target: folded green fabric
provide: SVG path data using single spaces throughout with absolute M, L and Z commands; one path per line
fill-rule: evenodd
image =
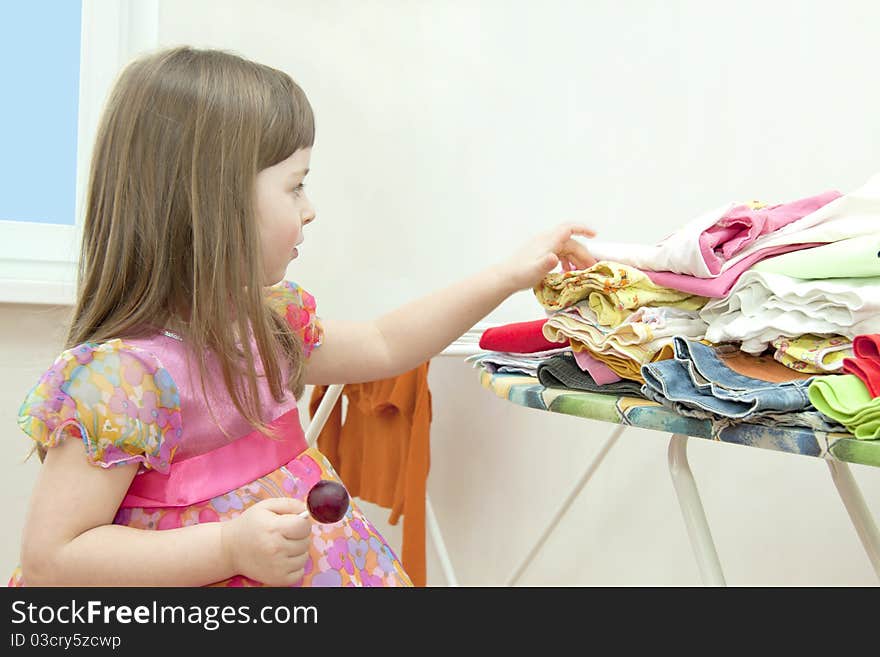
M 846 239 L 820 246 L 792 252 L 765 259 L 752 268 L 758 271 L 777 273 L 800 279 L 849 278 L 880 277 L 880 232 Z
M 872 398 L 865 384 L 856 376 L 848 375 L 822 376 L 816 377 L 808 388 L 808 395 L 811 402 L 821 413 L 845 426 L 858 439 L 880 439 L 880 397 Z

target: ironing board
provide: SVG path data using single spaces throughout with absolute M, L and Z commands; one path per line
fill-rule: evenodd
M 579 391 L 562 388 L 546 388 L 534 377 L 516 374 L 491 373 L 481 368 L 479 375 L 482 386 L 504 399 L 520 406 L 618 424 L 616 429 L 587 468 L 534 546 L 508 578 L 507 585 L 514 585 L 528 564 L 537 553 L 626 427 L 638 427 L 671 433 L 668 450 L 668 464 L 685 524 L 702 580 L 707 585 L 722 586 L 726 583 L 696 485 L 687 460 L 688 437 L 694 437 L 820 458 L 828 464 L 834 483 L 876 574 L 880 579 L 880 533 L 847 464 L 852 463 L 880 467 L 880 440 L 859 440 L 848 434 L 817 432 L 806 428 L 778 427 L 744 423 L 729 425 L 713 425 L 712 421 L 685 417 L 645 399 Z

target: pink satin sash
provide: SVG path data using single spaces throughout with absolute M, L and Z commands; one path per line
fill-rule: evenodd
M 298 408 L 294 408 L 273 421 L 270 426 L 278 432 L 279 438 L 273 439 L 256 430 L 222 447 L 171 465 L 170 473 L 165 475 L 153 470 L 135 476 L 120 507 L 182 507 L 204 501 L 231 491 L 270 473 L 292 460 L 306 449 L 307 445 L 298 414 Z

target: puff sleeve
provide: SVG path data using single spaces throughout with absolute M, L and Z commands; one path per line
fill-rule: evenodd
M 58 445 L 67 435 L 81 439 L 91 463 L 105 468 L 126 463 L 139 462 L 142 468 L 167 473 L 182 435 L 180 399 L 175 382 L 151 352 L 125 345 L 120 339 L 102 343 L 85 343 L 62 353 L 27 395 L 19 411 L 18 424 L 38 445 L 48 448 Z
M 297 284 L 289 281 L 283 281 L 277 285 L 267 288 L 267 301 L 272 309 L 286 319 L 291 328 L 299 333 L 302 338 L 304 353 L 307 358 L 314 349 L 321 345 L 323 337 L 323 329 L 319 318 L 316 313 L 316 303 L 314 297 Z

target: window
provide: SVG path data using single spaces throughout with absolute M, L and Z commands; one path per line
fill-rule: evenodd
M 0 302 L 68 304 L 73 302 L 80 221 L 92 144 L 100 112 L 116 74 L 137 52 L 154 47 L 157 42 L 158 0 L 30 0 L 3 4 L 0 8 L 0 77 L 4 82 L 4 101 L 0 110 Z
M 0 41 L 0 73 L 10 101 L 0 104 L 0 141 L 3 145 L 0 161 L 0 218 L 18 221 L 73 225 L 75 216 L 76 149 L 80 54 L 81 2 L 53 2 L 49 0 L 32 0 L 26 3 L 9 3 L 4 10 L 5 33 Z

